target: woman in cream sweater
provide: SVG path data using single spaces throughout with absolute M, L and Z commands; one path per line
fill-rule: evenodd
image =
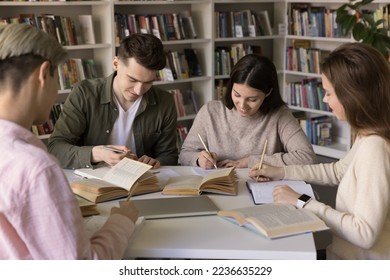
M 292 204 L 310 210 L 323 220 L 331 228 L 333 235 L 333 240 L 327 249 L 327 259 L 390 259 L 390 114 L 390 65 L 376 49 L 362 43 L 350 43 L 339 47 L 326 58 L 322 66 L 322 74 L 323 86 L 326 92 L 324 99 L 332 109 L 338 119 L 347 121 L 355 132 L 357 136 L 351 149 L 344 158 L 335 163 L 314 165 L 275 167 L 264 165 L 260 171 L 253 168 L 250 172 L 250 176 L 254 178 L 261 176 L 259 180 L 268 180 L 274 178 L 278 178 L 304 180 L 311 183 L 338 186 L 335 209 L 320 202 L 300 195 L 287 186 L 279 186 L 274 189 L 273 196 L 275 202 Z

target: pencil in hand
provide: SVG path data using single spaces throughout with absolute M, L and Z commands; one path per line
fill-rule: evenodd
M 260 170 L 262 167 L 263 162 L 266 149 L 267 145 L 267 140 L 266 138 L 262 153 L 260 161 L 258 166 L 258 170 Z M 256 179 L 257 182 L 259 178 L 259 174 Z
M 201 142 L 207 153 L 211 156 L 211 154 L 204 142 L 202 138 L 198 132 L 198 136 Z M 217 168 L 217 167 L 215 163 L 213 161 L 213 164 L 215 168 L 216 170 Z

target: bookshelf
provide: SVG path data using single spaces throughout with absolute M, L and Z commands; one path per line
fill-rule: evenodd
M 113 52 L 112 48 L 111 13 L 111 1 L 58 1 L 48 2 L 44 1 L 40 2 L 20 1 L 0 1 L 0 19 L 15 19 L 20 17 L 20 15 L 27 15 L 40 16 L 44 14 L 59 16 L 71 19 L 74 24 L 77 36 L 78 44 L 67 44 L 63 46 L 68 50 L 69 58 L 74 59 L 92 60 L 96 63 L 96 67 L 99 76 L 105 76 L 110 74 L 112 70 L 111 63 Z M 96 40 L 95 44 L 84 44 L 78 20 L 78 15 L 91 15 L 94 29 L 94 33 Z M 69 89 L 60 89 L 58 97 L 57 103 L 63 103 L 71 90 Z M 38 136 L 45 141 L 49 136 L 49 134 Z
M 322 0 L 316 1 L 308 1 L 286 0 L 284 4 L 284 9 L 286 16 L 284 20 L 286 33 L 281 40 L 280 44 L 276 44 L 277 50 L 280 59 L 277 66 L 283 69 L 280 78 L 280 83 L 283 87 L 284 96 L 284 100 L 290 103 L 290 108 L 295 111 L 304 111 L 308 117 L 327 115 L 332 117 L 332 144 L 328 146 L 323 146 L 313 145 L 315 153 L 319 155 L 338 159 L 343 157 L 349 149 L 352 143 L 351 130 L 348 124 L 344 121 L 337 120 L 333 113 L 308 106 L 292 104 L 289 100 L 291 96 L 291 87 L 288 86 L 295 83 L 299 84 L 308 79 L 321 78 L 320 72 L 312 71 L 308 71 L 303 69 L 291 69 L 291 61 L 288 60 L 287 49 L 295 44 L 303 41 L 309 44 L 311 49 L 317 50 L 324 55 L 332 50 L 341 44 L 354 41 L 352 36 L 344 37 L 342 36 L 336 26 L 331 25 L 335 20 L 335 10 L 348 1 L 342 0 L 338 0 L 326 1 Z M 317 15 L 316 20 L 324 20 L 324 24 L 317 23 L 317 28 L 309 28 L 310 25 L 294 24 L 294 19 L 299 18 L 305 22 L 305 18 L 317 14 L 324 13 L 330 15 L 333 13 L 334 18 L 330 17 L 329 26 L 326 20 Z M 387 6 L 390 2 L 378 0 L 371 4 L 369 9 L 374 11 L 381 7 Z M 309 59 L 309 63 L 314 63 L 315 60 Z
M 315 1 L 301 0 L 242 0 L 179 0 L 131 1 L 102 0 L 98 1 L 61 1 L 43 2 L 0 1 L 0 18 L 7 17 L 15 17 L 19 15 L 28 13 L 41 14 L 45 13 L 71 17 L 76 20 L 79 15 L 92 15 L 96 44 L 83 44 L 67 46 L 71 58 L 95 59 L 100 76 L 108 76 L 112 71 L 112 58 L 115 54 L 118 44 L 116 14 L 145 16 L 169 14 L 179 14 L 184 11 L 190 12 L 192 17 L 197 36 L 193 38 L 188 38 L 176 40 L 162 40 L 166 51 L 181 52 L 188 48 L 196 51 L 202 71 L 202 75 L 175 79 L 170 81 L 163 80 L 155 82 L 155 85 L 167 90 L 193 91 L 198 108 L 209 101 L 220 98 L 221 92 L 217 90 L 217 86 L 223 85 L 229 78 L 228 71 L 224 73 L 220 72 L 215 59 L 217 50 L 225 49 L 229 52 L 238 46 L 251 47 L 253 51 L 259 51 L 273 60 L 278 71 L 280 85 L 284 100 L 288 102 L 288 83 L 298 83 L 305 79 L 320 78 L 320 73 L 304 72 L 286 68 L 287 63 L 286 50 L 295 40 L 305 40 L 310 42 L 312 48 L 328 51 L 332 50 L 340 44 L 354 41 L 350 38 L 321 37 L 310 34 L 294 34 L 289 27 L 291 7 L 298 3 L 302 3 L 314 7 L 323 7 L 335 9 L 348 0 Z M 332 119 L 333 144 L 329 146 L 314 146 L 315 152 L 319 155 L 335 158 L 342 158 L 349 149 L 351 142 L 351 132 L 347 123 L 337 120 L 331 112 L 291 104 L 290 108 L 294 111 L 303 111 L 308 116 L 329 115 Z M 273 34 L 259 32 L 255 33 L 251 30 L 243 30 L 241 35 L 239 29 L 235 35 L 221 36 L 220 31 L 221 26 L 219 15 L 224 13 L 239 12 L 245 12 L 250 11 L 255 14 L 267 12 Z M 178 118 L 178 123 L 189 128 L 196 114 L 191 114 Z M 372 4 L 373 9 L 390 4 L 390 1 L 380 0 Z M 70 90 L 59 90 L 59 102 L 65 99 Z M 261 18 L 255 18 L 260 22 Z

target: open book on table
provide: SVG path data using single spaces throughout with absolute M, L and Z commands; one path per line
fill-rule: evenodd
M 233 167 L 229 168 L 219 169 L 204 176 L 194 175 L 185 175 L 172 177 L 169 179 L 162 192 L 162 194 L 185 195 L 199 195 L 203 192 L 223 194 L 232 195 L 237 195 L 238 191 L 238 184 L 236 178 L 236 174 L 235 169 Z
M 95 170 L 90 169 L 90 173 L 86 170 L 75 170 L 75 173 L 87 178 L 79 180 L 71 182 L 71 187 L 74 193 L 90 201 L 97 203 L 119 198 L 128 196 L 130 194 L 135 195 L 160 191 L 161 191 L 157 177 L 150 171 L 151 167 L 150 165 L 127 158 L 123 158 L 121 161 L 111 168 L 106 166 L 100 168 L 108 170 L 99 170 L 99 168 Z M 100 179 L 98 173 L 103 176 Z M 87 174 L 92 173 L 93 175 Z
M 218 216 L 222 217 L 240 226 L 245 227 L 253 231 L 261 234 L 271 239 L 278 238 L 305 233 L 319 231 L 328 229 L 325 223 L 313 213 L 303 208 L 302 209 L 298 209 L 291 205 L 285 204 L 280 204 L 272 203 L 231 210 L 222 210 L 218 212 Z
M 272 193 L 274 188 L 279 185 L 287 185 L 297 192 L 301 194 L 306 194 L 315 199 L 315 197 L 311 185 L 304 182 L 305 181 L 289 180 L 279 180 L 264 182 L 257 182 L 253 180 L 249 180 L 245 182 L 251 194 L 255 204 L 273 203 Z

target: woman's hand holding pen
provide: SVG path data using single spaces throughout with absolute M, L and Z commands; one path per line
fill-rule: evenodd
M 257 181 L 267 181 L 279 179 L 283 179 L 285 175 L 285 172 L 283 167 L 277 167 L 271 166 L 264 164 L 263 163 L 260 169 L 259 168 L 259 164 L 255 164 L 251 169 L 249 173 L 249 176 L 253 179 Z
M 205 169 L 207 169 L 218 168 L 216 167 L 217 159 L 217 154 L 212 152 L 207 152 L 205 149 L 198 154 L 198 158 L 197 162 L 199 166 Z

